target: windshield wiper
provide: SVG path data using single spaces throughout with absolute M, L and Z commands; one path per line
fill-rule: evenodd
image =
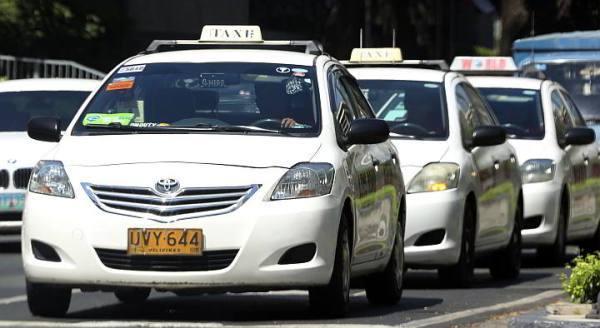
M 141 133 L 146 132 L 203 132 L 207 131 L 226 132 L 247 132 L 265 133 L 285 135 L 292 135 L 289 133 L 281 130 L 267 129 L 253 126 L 235 125 L 213 125 L 204 123 L 200 123 L 193 126 L 156 126 L 140 127 L 127 125 L 123 125 L 119 123 L 112 123 L 107 125 L 99 124 L 89 124 L 85 125 L 86 128 L 112 130 L 116 130 L 120 131 Z
M 418 140 L 422 140 L 423 139 L 414 135 L 401 134 L 393 132 L 390 132 L 390 136 L 392 137 L 408 139 Z
M 266 133 L 286 135 L 290 135 L 291 134 L 282 130 L 268 129 L 254 126 L 238 125 L 212 125 L 204 123 L 200 123 L 192 127 L 188 127 L 182 126 L 179 128 L 188 129 L 192 129 L 199 128 L 203 130 L 206 130 L 222 132 L 251 132 Z

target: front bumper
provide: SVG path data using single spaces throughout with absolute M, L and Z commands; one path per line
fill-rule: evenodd
M 458 261 L 460 250 L 462 215 L 464 207 L 464 201 L 458 189 L 446 191 L 408 194 L 406 202 L 407 206 L 406 213 L 407 213 L 405 239 L 405 259 L 408 266 L 415 267 L 435 267 L 451 265 Z M 442 228 L 445 233 L 440 243 L 420 246 L 415 245 L 421 236 L 425 234 Z
M 552 181 L 550 182 L 532 183 L 523 185 L 524 210 L 524 218 L 526 221 L 535 217 L 541 217 L 541 223 L 535 228 L 522 230 L 523 245 L 527 247 L 533 247 L 543 245 L 549 245 L 553 244 L 556 238 L 557 228 L 561 198 L 562 186 Z
M 281 201 L 264 201 L 264 190 L 258 192 L 242 206 L 235 211 L 222 215 L 182 220 L 170 223 L 164 223 L 103 212 L 80 190 L 74 200 L 29 193 L 24 215 L 22 254 L 26 278 L 33 282 L 60 284 L 74 286 L 132 286 L 168 289 L 195 288 L 221 288 L 227 290 L 243 289 L 296 288 L 327 284 L 331 276 L 341 209 L 341 200 L 331 195 L 313 198 Z M 143 271 L 112 269 L 102 263 L 95 249 L 126 250 L 128 228 L 202 228 L 205 238 L 205 251 L 239 250 L 233 261 L 227 268 L 211 271 L 173 272 Z M 303 263 L 279 265 L 278 261 L 288 249 L 306 243 L 315 243 L 317 250 L 312 260 Z M 40 241 L 53 247 L 61 258 L 61 262 L 52 262 L 36 259 L 31 248 L 31 240 Z

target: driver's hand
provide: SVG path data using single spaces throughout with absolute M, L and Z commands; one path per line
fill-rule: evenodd
M 297 123 L 294 119 L 290 118 L 283 118 L 281 121 L 281 126 L 284 128 L 291 128 L 297 124 Z

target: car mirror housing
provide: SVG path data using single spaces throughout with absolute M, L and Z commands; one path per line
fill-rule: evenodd
M 481 126 L 476 128 L 473 132 L 471 147 L 477 147 L 492 146 L 501 144 L 506 141 L 506 132 L 502 127 L 498 126 Z
M 595 141 L 595 133 L 593 129 L 589 128 L 583 128 L 580 127 L 576 128 L 572 128 L 568 129 L 566 133 L 565 132 L 564 143 L 567 145 L 586 145 L 591 143 Z
M 358 119 L 352 122 L 347 137 L 347 144 L 351 145 L 356 144 L 376 144 L 388 140 L 389 136 L 389 126 L 385 121 L 377 119 L 368 118 L 366 119 Z
M 59 142 L 61 137 L 60 120 L 56 118 L 50 117 L 38 117 L 36 118 L 32 118 L 28 123 L 28 127 L 27 131 L 30 138 L 41 141 L 52 142 Z

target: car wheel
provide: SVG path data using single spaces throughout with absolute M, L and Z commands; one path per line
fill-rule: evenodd
M 367 277 L 365 290 L 367 298 L 371 304 L 395 305 L 401 299 L 403 288 L 404 260 L 404 236 L 401 222 L 398 222 L 396 232 L 394 246 L 391 256 L 387 265 L 383 272 L 374 274 Z
M 350 283 L 350 262 L 351 255 L 350 248 L 348 222 L 346 216 L 342 215 L 338 233 L 333 271 L 328 285 L 309 289 L 309 301 L 311 309 L 315 314 L 332 317 L 341 317 L 346 314 L 349 301 Z
M 543 247 L 539 247 L 537 251 L 537 256 L 540 261 L 545 264 L 558 266 L 564 264 L 566 260 L 566 247 L 567 231 L 566 227 L 567 215 L 566 210 L 564 205 L 560 205 L 559 215 L 557 229 L 557 235 L 555 241 L 551 246 Z
M 514 279 L 518 277 L 520 272 L 521 262 L 522 244 L 521 227 L 523 215 L 522 205 L 520 201 L 515 214 L 513 232 L 512 232 L 510 241 L 506 248 L 496 254 L 496 256 L 492 258 L 489 267 L 491 275 L 496 279 Z
M 63 317 L 67 312 L 70 304 L 71 296 L 71 289 L 67 288 L 50 285 L 27 282 L 26 285 L 27 300 L 29 309 L 32 314 L 36 316 L 53 317 Z
M 581 252 L 581 254 L 588 254 L 593 253 L 599 250 L 600 250 L 600 224 L 599 224 L 593 237 L 587 240 L 586 240 L 580 244 Z
M 119 288 L 114 293 L 117 299 L 122 302 L 128 304 L 132 304 L 141 303 L 145 301 L 149 296 L 151 292 L 151 288 Z
M 474 246 L 475 242 L 475 210 L 471 205 L 467 205 L 464 212 L 463 227 L 460 253 L 458 262 L 454 266 L 439 268 L 438 271 L 438 275 L 443 284 L 450 287 L 467 288 L 471 285 L 474 275 L 474 259 L 475 251 Z

